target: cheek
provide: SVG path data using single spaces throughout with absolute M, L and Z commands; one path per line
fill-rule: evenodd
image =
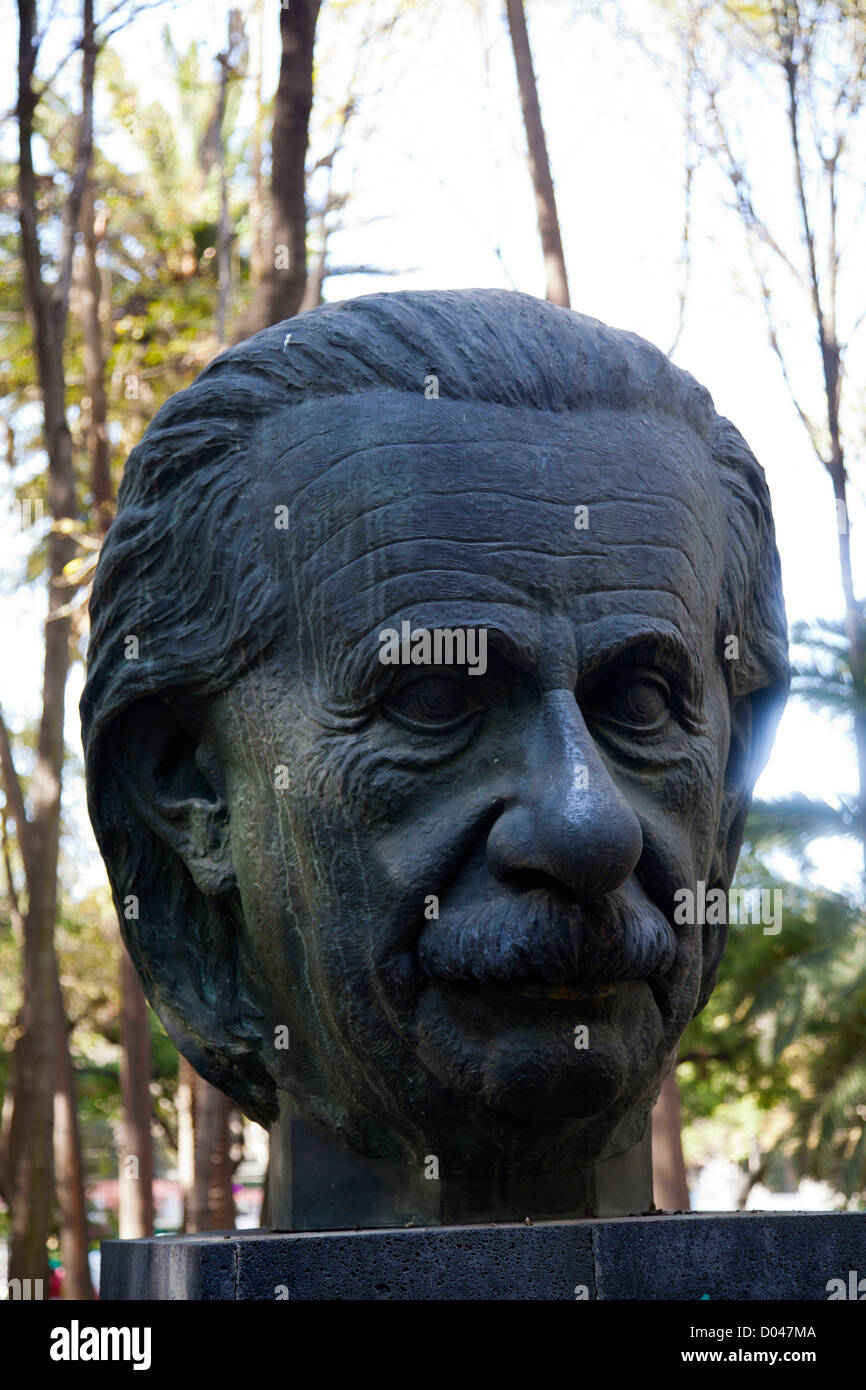
M 656 842 L 673 874 L 687 881 L 693 876 L 706 877 L 716 847 L 722 810 L 729 731 L 726 694 L 722 688 L 722 701 L 708 714 L 703 733 L 688 735 L 682 734 L 679 746 L 674 754 L 654 767 L 652 777 L 620 773 L 619 784 L 641 820 L 646 836 Z
M 418 769 L 397 766 L 374 737 L 361 732 L 348 735 L 324 736 L 305 747 L 298 760 L 297 771 L 300 793 L 313 815 L 323 817 L 344 830 L 361 834 L 385 830 L 414 809 L 417 814 L 419 778 Z
M 701 858 L 704 863 L 716 848 L 724 798 L 726 772 L 730 743 L 730 710 L 726 686 L 722 674 L 713 668 L 708 685 L 706 709 L 708 733 L 697 742 L 695 750 L 692 806 L 693 842 L 701 847 Z

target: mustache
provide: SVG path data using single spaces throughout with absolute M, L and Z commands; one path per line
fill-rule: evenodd
M 539 980 L 549 984 L 573 984 L 583 988 L 623 981 L 663 977 L 674 965 L 678 944 L 673 926 L 633 879 L 610 894 L 567 904 L 541 889 L 527 893 L 507 904 L 487 903 L 470 915 L 463 910 L 426 923 L 418 942 L 418 958 L 422 974 L 442 981 L 496 983 Z

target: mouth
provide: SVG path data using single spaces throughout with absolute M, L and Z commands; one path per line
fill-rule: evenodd
M 565 1021 L 570 1028 L 575 1021 L 591 1024 L 609 1023 L 617 1016 L 628 999 L 646 995 L 646 1000 L 655 998 L 650 981 L 624 981 L 587 985 L 573 984 L 565 985 L 527 979 L 491 982 L 461 982 L 429 979 L 425 990 L 458 1011 L 459 1016 L 476 1020 L 522 1020 L 524 1024 L 551 1025 L 558 1019 Z
M 513 994 L 530 999 L 574 1001 L 591 1004 L 601 1003 L 612 995 L 615 985 L 594 986 L 585 988 L 575 985 L 557 985 L 539 981 L 516 980 L 512 983 L 488 986 L 491 990 L 498 988 Z

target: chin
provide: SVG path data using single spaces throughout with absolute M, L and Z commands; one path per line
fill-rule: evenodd
M 520 1125 L 576 1121 L 614 1122 L 651 1091 L 657 1078 L 659 1048 L 664 1040 L 663 1023 L 648 985 L 637 982 L 615 987 L 602 1003 L 563 997 L 534 998 L 509 990 L 454 991 L 451 987 L 430 986 L 423 994 L 416 1017 L 418 1056 L 425 1066 L 451 1093 L 468 1101 L 477 1119 L 480 1113 Z

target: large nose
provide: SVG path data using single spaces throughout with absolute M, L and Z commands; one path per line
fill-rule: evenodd
M 525 778 L 512 792 L 488 835 L 487 852 L 489 868 L 500 881 L 529 886 L 533 883 L 563 887 L 571 896 L 584 897 L 610 893 L 629 878 L 642 852 L 642 836 L 638 819 L 611 779 L 570 691 L 558 690 L 543 695 L 538 725 L 530 747 Z

